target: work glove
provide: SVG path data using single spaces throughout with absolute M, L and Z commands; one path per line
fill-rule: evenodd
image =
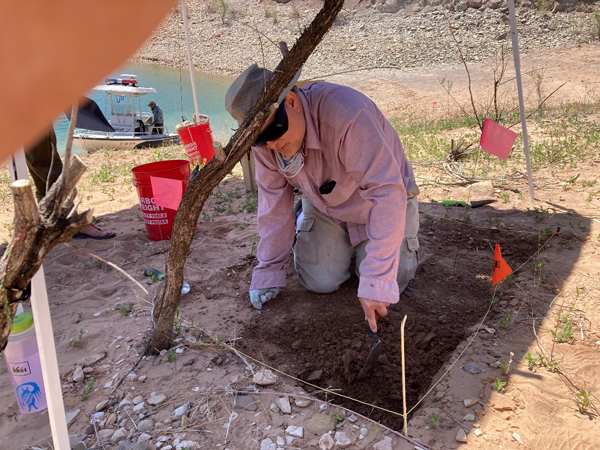
M 249 291 L 251 303 L 255 308 L 260 310 L 263 304 L 276 297 L 280 292 L 279 288 L 271 288 L 252 290 Z

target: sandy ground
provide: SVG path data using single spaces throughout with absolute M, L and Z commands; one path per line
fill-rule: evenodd
M 225 179 L 204 207 L 183 275 L 192 290 L 182 297 L 173 337 L 174 352 L 141 358 L 151 331 L 150 304 L 160 285 L 142 274 L 145 266 L 163 270 L 169 242 L 149 242 L 128 170 L 135 165 L 167 157 L 183 156 L 181 149 L 102 153 L 83 157 L 90 170 L 80 188 L 82 208 L 93 207 L 100 226 L 116 231 L 117 238 L 104 241 L 71 241 L 73 245 L 117 264 L 147 289 L 147 294 L 117 271 L 63 245 L 52 250 L 44 264 L 66 410 L 79 412 L 69 424 L 70 434 L 84 438 L 88 447 L 115 448 L 119 432 L 155 447 L 244 449 L 273 448 L 317 448 L 321 434 L 314 422 L 323 419 L 325 429 L 334 427 L 350 441 L 348 448 L 338 433 L 336 448 L 377 449 L 413 449 L 401 435 L 403 406 L 399 323 L 407 315 L 405 335 L 408 436 L 437 449 L 597 449 L 598 417 L 593 405 L 580 412 L 575 394 L 585 389 L 598 407 L 600 332 L 599 271 L 600 203 L 597 192 L 597 146 L 587 158 L 535 171 L 536 200 L 529 199 L 525 177 L 510 180 L 511 191 L 498 186 L 480 194 L 429 182 L 440 174 L 433 165 L 415 160 L 415 172 L 421 184 L 421 263 L 418 274 L 389 316 L 382 320 L 380 336 L 386 348 L 377 372 L 366 381 L 355 377 L 371 347 L 356 299 L 357 278 L 353 277 L 331 296 L 310 294 L 300 287 L 289 264 L 287 289 L 259 312 L 250 307 L 247 295 L 257 238 L 254 196 L 244 191 L 240 170 Z M 453 95 L 467 105 L 463 68 L 436 73 L 373 74 L 341 79 L 372 96 L 388 116 L 440 117 L 455 108 L 438 82 L 444 77 L 454 80 Z M 597 94 L 599 47 L 584 47 L 545 53 L 523 61 L 523 70 L 543 70 L 546 94 L 567 81 L 552 99 L 557 102 L 585 98 L 589 104 Z M 44 444 L 51 433 L 46 412 L 20 416 L 4 363 L 0 365 L 0 448 L 9 450 Z M 504 257 L 515 271 L 512 282 L 490 287 L 494 244 L 501 243 Z M 435 201 L 447 198 L 473 200 L 479 195 L 497 199 L 491 206 L 469 210 L 445 208 Z M 1 236 L 7 240 L 13 211 L 4 184 L 0 206 Z M 482 89 L 492 78 L 483 66 L 471 72 L 479 103 L 487 98 Z M 276 384 L 255 388 L 252 375 L 266 365 L 278 375 Z M 572 325 L 572 335 L 562 343 L 554 343 L 558 313 Z M 529 99 L 535 101 L 534 77 L 525 77 Z M 84 369 L 86 382 L 74 382 L 72 375 L 78 365 Z M 104 413 L 93 430 L 89 416 L 98 410 Z M 172 418 L 175 408 L 190 405 L 183 418 Z M 291 427 L 303 427 L 303 436 L 290 439 Z M 82 399 L 85 383 L 95 381 L 87 399 Z M 165 395 L 165 401 L 153 406 L 152 393 Z M 496 380 L 507 383 L 501 393 L 491 389 Z M 306 406 L 293 396 L 308 396 L 315 401 Z M 544 264 L 540 272 L 531 270 L 537 260 Z M 466 431 L 465 442 L 456 441 L 460 430 Z M 284 396 L 293 399 L 287 413 Z M 433 428 L 432 415 L 440 417 Z M 565 181 L 578 175 L 575 184 Z

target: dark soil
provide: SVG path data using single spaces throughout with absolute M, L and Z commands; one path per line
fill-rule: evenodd
M 432 378 L 448 360 L 460 341 L 468 335 L 468 329 L 481 319 L 489 307 L 492 295 L 491 278 L 495 242 L 505 249 L 503 255 L 518 267 L 536 251 L 540 243 L 536 234 L 514 234 L 483 228 L 475 228 L 451 221 L 430 219 L 422 222 L 420 233 L 421 261 L 416 277 L 402 295 L 399 303 L 391 307 L 387 317 L 380 319 L 378 334 L 385 347 L 376 372 L 367 380 L 358 380 L 358 375 L 375 343 L 368 335 L 363 313 L 356 296 L 359 281 L 354 275 L 335 293 L 325 295 L 308 292 L 297 281 L 291 260 L 288 266 L 288 286 L 276 299 L 265 305 L 243 332 L 242 349 L 250 351 L 269 365 L 305 381 L 313 371 L 322 370 L 322 375 L 311 384 L 334 390 L 346 396 L 393 411 L 402 412 L 401 344 L 400 324 L 404 316 L 408 316 L 405 333 L 407 408 L 411 408 L 431 385 Z M 349 408 L 395 429 L 401 429 L 403 418 L 342 397 L 333 397 L 333 402 Z M 303 385 L 304 389 L 325 399 L 316 389 Z

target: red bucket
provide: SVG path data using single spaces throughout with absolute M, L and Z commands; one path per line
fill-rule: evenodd
M 154 198 L 151 181 L 151 176 L 178 180 L 182 180 L 184 193 L 189 182 L 190 174 L 190 165 L 188 160 L 166 160 L 137 166 L 132 169 L 133 181 L 133 185 L 136 186 L 141 206 L 144 221 L 149 239 L 155 241 L 170 239 L 174 220 L 176 214 L 176 210 L 165 208 L 154 204 Z
M 179 130 L 178 134 L 186 152 L 191 162 L 195 165 L 205 165 L 214 157 L 213 140 L 209 123 L 204 123 Z

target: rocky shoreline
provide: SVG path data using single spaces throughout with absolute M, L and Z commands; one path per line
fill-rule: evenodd
M 461 1 L 427 0 L 400 8 L 378 0 L 368 8 L 342 10 L 329 33 L 308 60 L 303 70 L 303 79 L 316 78 L 370 68 L 388 68 L 410 71 L 452 66 L 461 62 L 457 44 L 468 63 L 483 63 L 499 57 L 502 47 L 510 54 L 511 42 L 508 8 L 498 0 L 477 0 Z M 225 75 L 236 75 L 254 62 L 273 69 L 281 58 L 276 43 L 282 40 L 292 45 L 318 12 L 318 8 L 287 3 L 260 2 L 250 5 L 246 2 L 192 2 L 187 6 L 195 70 Z M 527 54 L 550 48 L 562 49 L 575 45 L 599 44 L 599 22 L 592 12 L 557 12 L 561 8 L 557 2 L 553 7 L 555 12 L 523 7 L 517 9 L 520 53 Z M 132 61 L 178 67 L 187 65 L 184 29 L 179 8 L 175 8 L 133 58 Z M 227 9 L 222 21 L 223 6 Z

